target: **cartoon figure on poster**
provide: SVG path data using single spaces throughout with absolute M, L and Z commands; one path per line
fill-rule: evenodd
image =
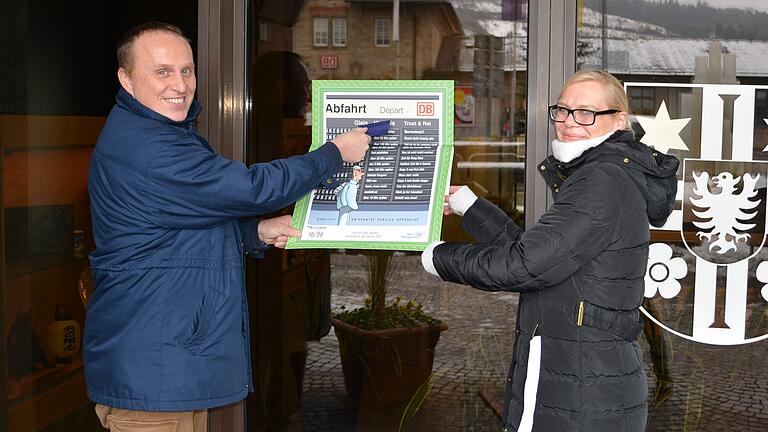
M 335 189 L 334 192 L 337 196 L 336 202 L 336 206 L 339 212 L 337 223 L 338 226 L 348 225 L 351 211 L 358 209 L 357 198 L 360 182 L 364 174 L 364 172 L 358 164 L 352 167 L 352 177 L 351 179 Z

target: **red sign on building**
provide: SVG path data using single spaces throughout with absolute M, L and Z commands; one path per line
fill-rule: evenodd
M 338 69 L 338 55 L 321 55 L 320 58 L 320 65 L 322 69 Z

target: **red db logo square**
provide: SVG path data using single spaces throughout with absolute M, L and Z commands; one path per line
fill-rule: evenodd
M 420 116 L 430 116 L 434 115 L 434 103 L 432 102 L 418 102 L 417 105 L 417 115 Z

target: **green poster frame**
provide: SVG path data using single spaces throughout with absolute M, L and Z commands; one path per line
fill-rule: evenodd
M 440 121 L 444 140 L 440 143 L 437 171 L 429 215 L 428 240 L 419 242 L 358 240 L 322 240 L 289 238 L 286 249 L 318 248 L 333 249 L 337 248 L 354 249 L 422 251 L 431 243 L 440 239 L 443 215 L 442 211 L 444 198 L 450 179 L 454 146 L 454 80 L 313 80 L 312 85 L 312 141 L 310 152 L 325 144 L 325 116 L 323 103 L 326 92 L 363 93 L 369 94 L 382 93 L 440 93 L 442 102 L 442 117 Z M 309 210 L 312 191 L 296 202 L 291 226 L 301 230 Z

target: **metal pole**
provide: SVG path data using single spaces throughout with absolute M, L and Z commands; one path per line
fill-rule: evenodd
M 511 84 L 510 103 L 509 126 L 509 133 L 513 142 L 515 135 L 515 126 L 514 122 L 516 107 L 516 76 L 517 68 L 516 70 L 517 50 L 517 36 L 518 22 L 516 19 L 513 24 L 512 43 L 512 73 Z
M 400 46 L 399 23 L 399 8 L 400 0 L 393 0 L 393 35 L 392 39 L 395 44 L 395 56 L 396 54 L 395 64 L 396 68 L 395 73 L 395 79 L 400 79 Z
M 488 137 L 492 136 L 492 104 L 494 81 L 493 82 L 494 65 L 494 36 L 489 36 L 488 53 L 487 80 L 487 93 L 486 102 L 487 135 Z
M 602 70 L 607 70 L 607 65 L 608 61 L 607 54 L 607 15 L 606 11 L 607 7 L 607 0 L 602 0 L 601 17 L 601 28 L 602 32 L 601 49 L 602 50 L 601 57 L 601 62 Z

